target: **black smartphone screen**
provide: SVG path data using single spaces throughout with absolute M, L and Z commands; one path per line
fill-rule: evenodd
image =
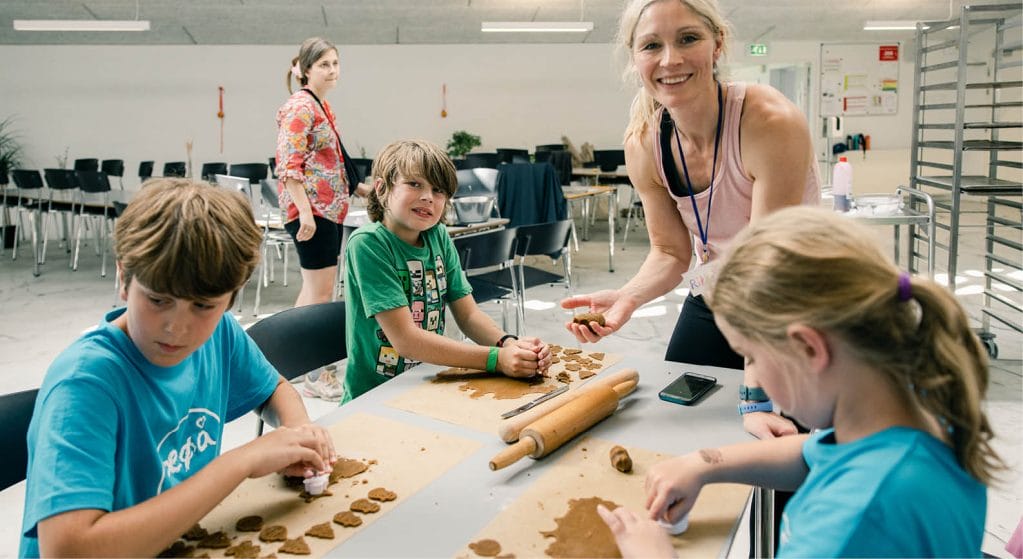
M 663 400 L 684 405 L 690 405 L 700 398 L 716 385 L 716 378 L 710 376 L 687 372 L 680 377 L 676 379 L 666 387 L 659 393 L 659 397 Z

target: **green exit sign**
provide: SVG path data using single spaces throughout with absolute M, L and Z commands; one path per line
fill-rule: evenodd
M 750 56 L 766 56 L 768 53 L 768 48 L 766 44 L 750 43 L 748 50 Z

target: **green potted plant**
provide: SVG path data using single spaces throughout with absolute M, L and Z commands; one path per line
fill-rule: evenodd
M 446 147 L 448 155 L 453 158 L 462 158 L 474 148 L 482 145 L 481 138 L 468 132 L 463 130 L 459 130 L 454 132 Z
M 0 169 L 7 173 L 20 167 L 22 162 L 22 148 L 17 134 L 13 129 L 13 117 L 10 117 L 0 122 Z
M 13 117 L 9 117 L 0 122 L 0 173 L 6 183 L 10 171 L 19 168 L 22 163 L 22 148 L 17 134 L 13 129 Z M 4 248 L 13 248 L 14 240 L 16 233 L 16 226 L 3 220 L 0 224 L 4 227 L 0 231 Z

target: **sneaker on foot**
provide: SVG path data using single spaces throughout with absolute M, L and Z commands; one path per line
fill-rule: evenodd
M 307 378 L 303 385 L 303 392 L 305 396 L 322 399 L 326 401 L 337 402 L 341 400 L 344 394 L 344 389 L 337 377 L 335 372 L 329 369 L 323 369 L 315 379 Z

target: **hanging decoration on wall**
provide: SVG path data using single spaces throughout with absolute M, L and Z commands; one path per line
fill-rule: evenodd
M 447 118 L 446 103 L 446 84 L 442 84 L 442 103 L 441 118 Z
M 223 154 L 224 150 L 224 90 L 224 86 L 218 86 L 218 108 L 217 117 L 219 120 L 219 146 L 220 154 Z

